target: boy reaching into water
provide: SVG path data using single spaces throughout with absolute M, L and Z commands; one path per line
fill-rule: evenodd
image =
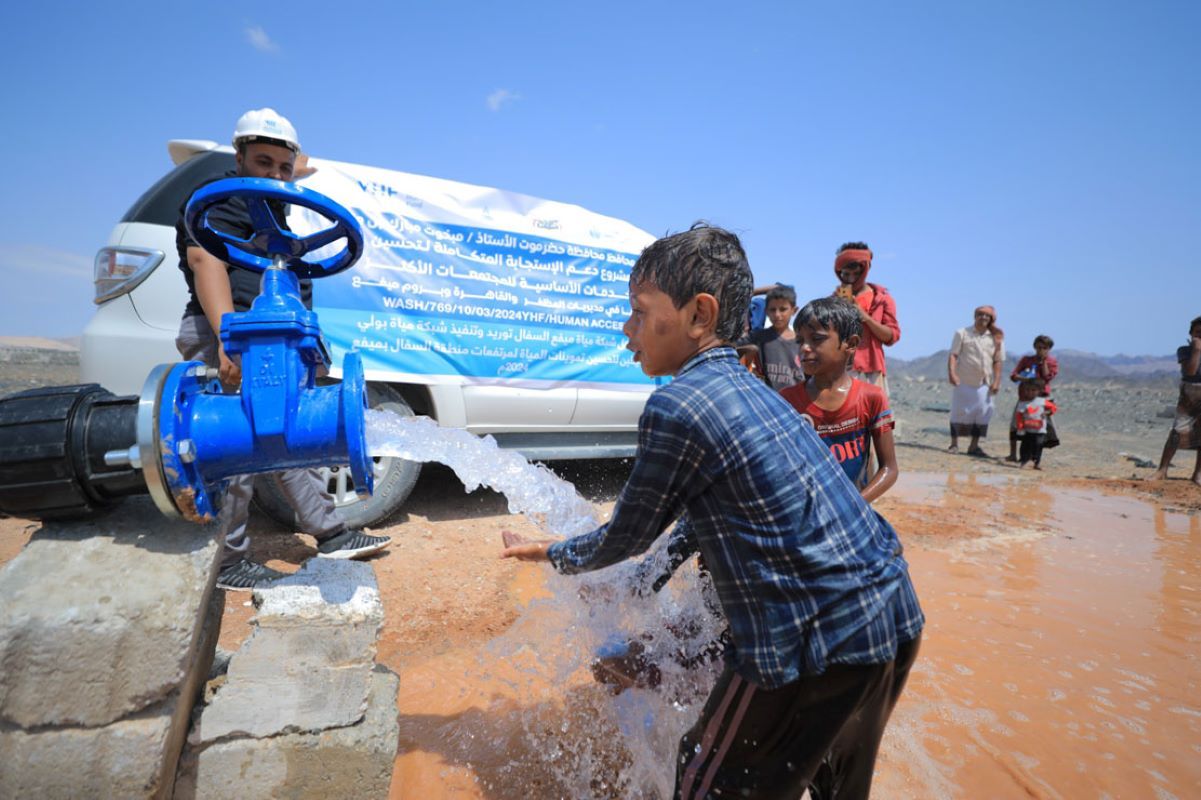
M 866 501 L 872 502 L 894 485 L 899 474 L 892 431 L 894 423 L 887 396 L 881 388 L 850 376 L 848 367 L 860 342 L 862 327 L 858 310 L 848 301 L 839 297 L 826 297 L 809 302 L 797 314 L 794 325 L 800 350 L 801 364 L 805 377 L 803 381 L 782 391 L 782 396 L 811 423 L 818 435 L 828 446 L 832 456 Z M 869 478 L 870 454 L 874 446 L 878 468 Z
M 715 584 L 731 638 L 726 664 L 696 724 L 681 739 L 676 767 L 676 797 L 800 798 L 826 758 L 828 777 L 848 797 L 868 797 L 880 738 L 917 653 L 924 621 L 896 533 L 840 474 L 826 447 L 781 396 L 754 378 L 739 362 L 732 343 L 740 333 L 752 285 L 750 269 L 737 236 L 715 227 L 698 226 L 650 244 L 633 266 L 630 282 L 631 315 L 623 330 L 645 374 L 675 378 L 650 396 L 641 419 L 638 455 L 608 523 L 587 534 L 556 543 L 523 541 L 507 534 L 503 557 L 550 562 L 557 571 L 570 574 L 598 569 L 645 552 L 676 518 L 686 517 L 682 541 L 701 554 Z

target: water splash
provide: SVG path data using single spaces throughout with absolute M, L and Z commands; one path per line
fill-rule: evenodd
M 638 798 L 670 798 L 674 783 L 674 768 L 680 736 L 695 722 L 719 672 L 722 659 L 713 655 L 726 622 L 711 610 L 717 607 L 716 591 L 709 577 L 691 562 L 680 569 L 660 592 L 647 591 L 648 581 L 667 570 L 666 537 L 661 537 L 658 547 L 640 561 L 629 561 L 583 576 L 553 576 L 548 583 L 558 599 L 570 593 L 582 597 L 579 602 L 564 604 L 571 617 L 569 637 L 582 646 L 548 656 L 561 662 L 560 671 L 570 664 L 597 672 L 597 665 L 615 661 L 624 668 L 632 662 L 639 683 L 614 696 L 610 689 L 595 695 L 600 717 L 620 733 L 620 745 L 629 755 L 628 764 L 610 781 L 617 792 L 584 794 L 582 785 L 576 784 L 577 796 L 604 796 Z
M 693 563 L 685 564 L 660 592 L 650 590 L 651 581 L 668 570 L 667 536 L 663 536 L 643 559 L 623 562 L 583 576 L 564 576 L 548 571 L 546 586 L 551 598 L 532 601 L 509 630 L 488 644 L 489 654 L 520 666 L 522 684 L 512 684 L 513 696 L 528 697 L 531 683 L 556 696 L 558 712 L 548 717 L 542 704 L 529 703 L 516 712 L 530 750 L 568 797 L 667 798 L 672 794 L 677 743 L 685 730 L 694 723 L 722 665 L 713 647 L 723 628 L 712 583 Z M 443 463 L 453 469 L 469 492 L 483 485 L 505 494 L 510 512 L 523 514 L 545 532 L 570 537 L 596 528 L 598 513 L 571 485 L 542 466 L 530 464 L 518 452 L 500 449 L 491 437 L 480 438 L 460 429 L 442 428 L 426 417 L 402 417 L 391 412 L 369 410 L 366 417 L 368 449 L 374 455 Z M 633 677 L 622 691 L 614 687 L 623 672 Z M 529 765 L 514 762 L 509 766 L 514 774 L 526 773 Z M 585 688 L 564 693 L 563 686 L 582 684 Z M 579 680 L 582 671 L 597 681 Z
M 717 600 L 711 581 L 691 563 L 684 565 L 660 592 L 637 592 L 664 569 L 669 557 L 662 546 L 639 559 L 580 576 L 549 575 L 545 585 L 552 597 L 533 601 L 510 629 L 487 645 L 489 659 L 522 666 L 510 689 L 515 696 L 531 698 L 531 687 L 545 687 L 539 698 L 516 712 L 530 753 L 540 754 L 556 781 L 555 796 L 582 798 L 669 798 L 672 794 L 677 747 L 681 735 L 695 722 L 719 672 L 721 659 L 705 658 L 725 624 L 707 608 Z M 638 684 L 617 693 L 612 680 L 603 684 L 596 673 L 610 668 L 634 677 Z M 545 714 L 548 705 L 558 709 L 552 717 Z M 514 762 L 511 769 L 521 771 L 525 765 Z

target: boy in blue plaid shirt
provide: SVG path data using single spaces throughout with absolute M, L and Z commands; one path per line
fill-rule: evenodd
M 721 229 L 701 225 L 651 244 L 635 263 L 630 280 L 631 315 L 623 329 L 635 358 L 647 375 L 675 378 L 650 396 L 641 419 L 638 456 L 607 525 L 562 542 L 528 542 L 507 534 L 504 556 L 549 563 L 568 574 L 598 569 L 645 552 L 677 518 L 688 548 L 700 552 L 711 575 L 732 636 L 727 663 L 695 726 L 681 740 L 676 770 L 676 797 L 799 798 L 808 786 L 816 797 L 868 797 L 879 741 L 916 655 L 924 621 L 894 529 L 865 503 L 814 432 L 785 400 L 742 368 L 732 343 L 740 336 L 752 288 L 751 271 L 738 237 Z

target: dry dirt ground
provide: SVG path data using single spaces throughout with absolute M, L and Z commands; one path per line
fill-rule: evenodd
M 1190 471 L 1192 452 L 1179 455 L 1170 480 L 1153 485 L 1136 480 L 1151 472 L 1122 453 L 1156 460 L 1171 421 L 1157 415 L 1175 402 L 1173 384 L 1065 384 L 1055 389 L 1062 412 L 1056 419 L 1064 445 L 1046 454 L 1043 473 L 1019 472 L 997 458 L 977 458 L 946 453 L 949 388 L 942 384 L 899 381 L 892 387 L 901 470 L 946 476 L 946 491 L 961 494 L 965 502 L 952 505 L 882 499 L 878 508 L 903 532 L 935 532 L 950 537 L 979 525 L 971 506 L 972 493 L 987 493 L 991 474 L 1011 476 L 1050 495 L 1082 488 L 1151 501 L 1157 508 L 1195 516 L 1201 513 L 1201 488 L 1184 479 Z M 446 654 L 482 646 L 511 627 L 538 588 L 535 567 L 497 559 L 502 528 L 535 535 L 523 518 L 509 516 L 503 497 L 484 489 L 467 494 L 448 468 L 428 465 L 404 510 L 375 532 L 393 536 L 392 548 L 373 559 L 387 615 L 377 659 L 402 676 L 402 696 L 407 675 L 416 675 Z M 457 786 L 428 796 L 508 797 L 524 791 L 519 784 L 506 788 L 502 768 L 488 774 L 484 754 L 467 748 L 456 756 L 474 769 L 444 767 L 435 772 L 413 753 L 434 748 L 432 728 L 447 725 L 447 718 L 408 713 L 402 698 L 402 736 L 393 797 L 418 797 L 411 787 Z M 252 557 L 284 571 L 293 570 L 315 553 L 310 537 L 285 531 L 260 514 L 252 518 Z M 628 473 L 628 462 L 552 464 L 591 501 L 608 510 Z M 0 365 L 0 395 L 33 385 L 70 383 L 74 378 L 72 367 Z M 247 635 L 252 611 L 246 594 L 228 593 L 220 645 L 234 650 Z M 21 520 L 0 519 L 0 564 L 14 556 L 38 525 Z M 1000 423 L 984 446 L 993 457 L 1007 454 L 1006 426 Z M 999 403 L 1002 421 L 1015 400 L 1008 386 Z

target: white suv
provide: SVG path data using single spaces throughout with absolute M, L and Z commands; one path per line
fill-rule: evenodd
M 634 256 L 652 237 L 621 221 L 595 215 L 580 208 L 437 179 L 314 159 L 318 172 L 307 184 L 353 210 L 363 223 L 369 244 L 361 262 L 342 276 L 346 283 L 329 293 L 342 307 L 323 306 L 321 282 L 315 282 L 315 306 L 334 355 L 335 373 L 345 350 L 366 348 L 369 403 L 376 407 L 430 416 L 444 426 L 462 427 L 538 460 L 630 457 L 635 452 L 637 421 L 648 394 L 655 388 L 621 350 L 617 332 L 629 308 L 620 285 Z M 129 208 L 97 255 L 95 269 L 96 313 L 84 331 L 81 349 L 81 376 L 118 394 L 137 394 L 153 366 L 180 360 L 173 343 L 188 293 L 178 266 L 174 228 L 182 203 L 198 185 L 234 169 L 233 149 L 209 141 L 174 140 L 167 147 L 176 167 L 151 187 Z M 346 298 L 361 299 L 372 323 L 392 319 L 392 327 L 413 330 L 412 298 L 425 292 L 449 301 L 431 306 L 432 318 L 453 319 L 458 298 L 494 296 L 516 308 L 536 307 L 534 311 L 509 312 L 500 319 L 530 319 L 536 315 L 555 320 L 554 344 L 502 364 L 494 374 L 457 374 L 450 368 L 420 370 L 384 361 L 368 339 L 353 338 Z M 349 525 L 362 526 L 380 522 L 401 506 L 416 481 L 420 465 L 398 459 L 377 459 L 374 496 L 361 500 L 354 493 L 348 469 L 329 468 L 327 484 Z M 547 335 L 513 322 L 513 338 L 486 308 L 467 308 L 473 315 L 470 328 L 426 325 L 418 335 L 427 337 L 426 349 L 466 352 L 459 334 L 548 342 Z M 398 260 L 387 249 L 414 243 L 413 224 L 424 225 L 451 266 L 435 268 L 450 284 L 423 287 L 410 264 L 425 262 Z M 503 258 L 464 246 L 462 230 L 491 245 L 510 244 L 524 255 L 538 248 L 571 254 L 537 264 L 523 258 Z M 292 513 L 271 480 L 260 481 L 257 502 L 272 517 L 289 524 Z M 574 373 L 538 381 L 539 355 Z M 369 209 L 381 197 L 419 215 L 402 219 L 386 210 L 377 214 Z M 538 277 L 553 264 L 559 282 L 517 279 L 518 272 Z M 404 227 L 405 233 L 388 240 L 384 222 Z M 460 239 L 457 255 L 444 247 L 453 242 L 449 229 Z M 372 304 L 389 291 L 394 295 L 387 307 Z M 484 262 L 491 257 L 500 265 L 485 275 Z M 429 336 L 446 336 L 446 343 L 428 341 Z M 438 261 L 426 240 L 426 257 Z M 471 352 L 500 353 L 477 346 Z

